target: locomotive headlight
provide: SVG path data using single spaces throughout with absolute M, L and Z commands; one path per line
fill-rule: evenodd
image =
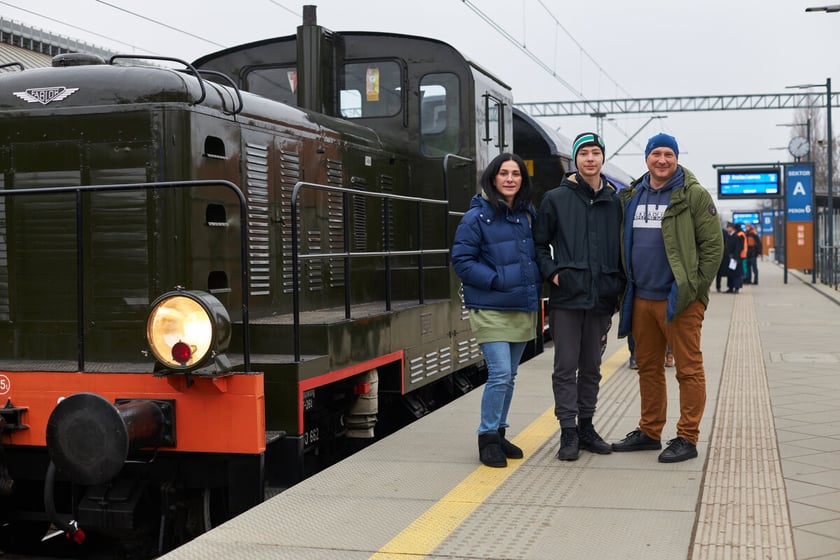
M 164 294 L 155 301 L 147 322 L 146 335 L 151 350 L 157 360 L 166 367 L 177 370 L 191 370 L 205 365 L 209 359 L 225 351 L 229 344 L 231 336 L 231 327 L 229 315 L 219 300 L 210 294 L 198 291 L 175 291 Z

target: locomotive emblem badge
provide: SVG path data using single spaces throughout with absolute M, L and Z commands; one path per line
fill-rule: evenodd
M 76 92 L 80 88 L 67 88 L 63 86 L 55 86 L 57 87 L 33 88 L 18 92 L 12 92 L 15 96 L 30 103 L 38 102 L 44 105 L 54 101 L 61 101 Z

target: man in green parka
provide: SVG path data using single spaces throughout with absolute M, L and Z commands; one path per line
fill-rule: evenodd
M 676 375 L 680 392 L 680 417 L 676 429 L 676 436 L 659 456 L 659 462 L 678 462 L 697 457 L 697 441 L 706 398 L 705 375 L 700 341 L 704 313 L 709 301 L 709 288 L 716 275 L 723 253 L 723 242 L 719 217 L 712 197 L 691 172 L 678 164 L 679 149 L 675 137 L 665 134 L 658 134 L 649 139 L 645 152 L 648 173 L 619 193 L 624 209 L 621 237 L 622 259 L 628 281 L 622 304 L 618 334 L 622 337 L 632 333 L 639 376 L 641 411 L 638 427 L 619 442 L 612 444 L 613 451 L 661 450 L 661 434 L 666 422 L 667 390 L 664 364 L 666 349 L 669 345 L 676 360 Z

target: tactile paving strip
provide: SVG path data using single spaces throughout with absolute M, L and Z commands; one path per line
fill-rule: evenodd
M 792 532 L 768 386 L 753 299 L 749 293 L 741 293 L 735 298 L 713 429 L 691 556 L 691 560 L 771 558 L 775 560 L 795 559 Z

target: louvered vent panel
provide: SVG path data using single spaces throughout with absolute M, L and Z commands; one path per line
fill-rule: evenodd
M 268 194 L 268 146 L 248 143 L 246 147 L 246 178 L 248 193 L 248 255 L 250 270 L 250 295 L 257 296 L 270 294 L 270 260 L 269 237 Z
M 480 355 L 480 348 L 475 338 L 472 338 L 466 341 L 459 341 L 457 344 L 456 353 L 456 357 L 458 365 L 461 365 L 477 359 Z
M 387 207 L 388 223 L 385 222 L 386 213 L 384 208 L 382 215 L 382 229 L 381 238 L 383 239 L 383 248 L 386 247 L 384 243 L 386 239 L 386 231 L 388 234 L 387 239 L 387 247 L 392 250 L 395 249 L 394 244 L 394 205 L 392 200 L 387 200 L 383 199 L 383 204 Z M 381 192 L 393 194 L 393 177 L 384 175 L 380 177 L 380 186 Z
M 306 261 L 306 267 L 308 278 L 308 290 L 311 292 L 323 290 L 323 261 L 319 259 L 318 260 L 310 259 Z M 317 253 L 322 252 L 321 237 L 321 232 L 318 230 L 311 230 L 307 232 L 307 253 Z
M 344 228 L 343 224 L 345 213 L 342 193 L 328 192 L 327 198 L 328 212 L 328 240 L 330 253 L 337 253 L 346 251 Z M 331 258 L 328 263 L 330 287 L 343 287 L 346 282 L 343 259 Z M 327 160 L 328 185 L 341 186 L 343 177 L 341 161 Z
M 291 203 L 294 186 L 300 179 L 300 160 L 298 154 L 281 150 L 280 155 L 280 192 L 281 226 L 281 251 L 282 291 L 287 294 L 292 292 L 292 263 L 291 258 L 292 236 Z
M 409 367 L 410 383 L 413 384 L 427 380 L 432 377 L 439 377 L 443 374 L 452 371 L 452 359 L 451 352 L 449 347 L 443 347 L 435 351 L 429 352 L 423 356 L 417 357 L 409 361 Z
M 368 251 L 368 238 L 366 226 L 367 218 L 367 198 L 362 196 L 352 196 L 353 218 L 353 249 L 356 251 Z M 363 190 L 367 190 L 367 182 L 362 178 L 354 177 L 350 180 L 352 188 Z
M 0 199 L 0 321 L 10 321 L 9 287 L 8 264 L 8 252 L 6 240 L 6 223 L 5 202 L 6 196 Z M 4 179 L 0 175 L 0 188 L 5 188 Z

